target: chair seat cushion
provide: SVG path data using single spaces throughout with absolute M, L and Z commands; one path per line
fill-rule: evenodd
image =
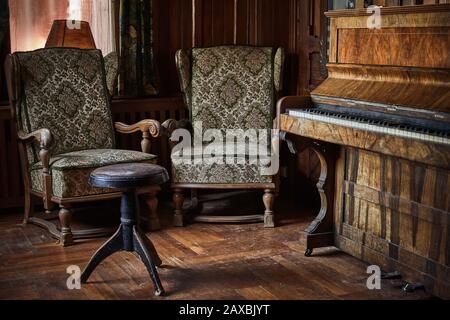
M 94 188 L 89 185 L 89 179 L 91 172 L 97 168 L 105 166 L 123 163 L 156 163 L 157 159 L 155 155 L 139 152 L 126 150 L 106 149 L 92 149 L 62 154 L 52 157 L 50 161 L 50 165 L 53 185 L 52 184 L 53 195 L 62 198 L 68 198 L 116 192 L 112 189 L 98 188 Z M 40 162 L 31 166 L 31 177 L 32 189 L 41 193 L 43 189 L 42 174 L 42 165 Z
M 232 153 L 225 150 L 221 154 L 225 154 L 221 157 L 213 156 L 209 153 L 204 154 L 204 150 L 205 146 L 199 147 L 187 148 L 182 151 L 176 151 L 172 153 L 172 177 L 174 183 L 211 184 L 236 184 L 259 183 L 269 183 L 273 182 L 273 177 L 269 175 L 262 175 L 262 168 L 271 163 L 267 155 L 251 159 L 242 155 L 256 155 L 258 150 L 256 145 L 249 145 L 245 148 L 239 144 Z M 209 151 L 213 150 L 210 145 Z M 246 150 L 246 152 L 241 151 Z

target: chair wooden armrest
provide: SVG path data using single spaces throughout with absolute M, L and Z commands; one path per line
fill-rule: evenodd
M 163 135 L 170 137 L 175 130 L 180 129 L 185 129 L 191 132 L 192 132 L 192 125 L 190 121 L 191 120 L 186 119 L 178 120 L 172 119 L 168 119 L 161 125 L 162 127 Z
M 193 135 L 193 130 L 192 123 L 187 119 L 176 120 L 174 119 L 167 119 L 162 125 L 162 127 L 163 135 L 169 138 L 169 146 L 171 151 L 177 143 L 178 142 L 171 141 L 170 138 L 175 130 L 180 129 L 185 129 L 192 133 Z
M 48 210 L 51 208 L 52 204 L 51 200 L 52 194 L 52 177 L 50 173 L 50 167 L 51 149 L 54 144 L 54 137 L 49 129 L 44 128 L 35 131 L 31 133 L 27 134 L 22 131 L 18 131 L 18 137 L 20 141 L 27 144 L 34 143 L 39 144 L 40 151 L 39 152 L 39 156 L 42 166 L 43 196 L 44 209 Z
M 125 134 L 129 134 L 141 131 L 142 133 L 142 140 L 141 144 L 142 152 L 150 153 L 151 144 L 150 141 L 150 136 L 155 137 L 155 138 L 160 137 L 161 133 L 161 127 L 160 123 L 156 120 L 150 119 L 145 119 L 135 124 L 129 125 L 123 123 L 117 122 L 115 124 L 115 129 L 120 133 Z
M 50 150 L 54 143 L 54 139 L 52 134 L 49 129 L 44 128 L 35 131 L 31 133 L 27 134 L 22 131 L 18 131 L 18 139 L 27 144 L 34 143 L 39 144 L 40 151 L 39 153 L 39 157 L 42 163 L 44 173 L 49 173 L 49 169 L 50 157 L 51 155 Z

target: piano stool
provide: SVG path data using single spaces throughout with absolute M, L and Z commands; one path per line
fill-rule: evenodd
M 101 246 L 93 256 L 83 272 L 81 276 L 81 282 L 86 283 L 89 277 L 96 267 L 105 259 L 116 252 L 123 251 L 131 252 L 138 256 L 145 265 L 149 273 L 155 289 L 155 295 L 159 296 L 164 294 L 164 290 L 160 281 L 156 268 L 163 264 L 157 253 L 155 248 L 151 242 L 140 229 L 136 222 L 138 214 L 137 188 L 159 185 L 163 184 L 169 180 L 169 176 L 165 168 L 153 164 L 137 163 L 127 163 L 102 167 L 92 172 L 90 178 L 90 183 L 93 187 L 118 189 L 122 191 L 121 208 L 121 223 L 117 231 L 106 243 Z

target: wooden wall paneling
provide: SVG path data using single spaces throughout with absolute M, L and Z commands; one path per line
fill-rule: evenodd
M 0 143 L 1 147 L 0 158 L 0 208 L 20 207 L 23 203 L 23 193 L 22 176 L 20 171 L 19 156 L 17 146 L 17 142 L 16 129 L 13 125 L 10 116 L 9 108 L 5 107 L 0 107 Z
M 161 89 L 160 97 L 169 96 L 179 96 L 179 85 L 174 60 L 176 50 L 183 48 L 233 44 L 242 45 L 256 45 L 281 46 L 285 48 L 287 53 L 285 79 L 286 85 L 284 94 L 303 95 L 308 95 L 311 89 L 318 85 L 324 79 L 320 72 L 320 41 L 326 39 L 326 20 L 322 13 L 326 10 L 326 0 L 285 0 L 281 1 L 271 0 L 176 0 L 172 1 L 154 0 L 155 47 L 155 57 L 160 75 Z
M 160 97 L 176 97 L 181 95 L 179 85 L 177 72 L 175 66 L 175 54 L 178 49 L 184 48 L 188 49 L 192 47 L 193 39 L 192 24 L 192 0 L 173 0 L 169 1 L 163 0 L 154 0 L 153 5 L 155 57 L 155 65 L 159 75 L 160 85 Z
M 315 25 L 324 21 L 322 13 L 325 0 L 279 0 L 153 0 L 154 47 L 155 67 L 159 81 L 159 95 L 156 99 L 120 101 L 113 101 L 114 119 L 130 123 L 132 119 L 139 119 L 148 113 L 162 120 L 173 116 L 178 118 L 187 116 L 186 109 L 182 102 L 175 62 L 175 52 L 181 48 L 187 49 L 197 46 L 228 44 L 282 46 L 286 49 L 287 57 L 285 67 L 285 89 L 282 95 L 309 95 L 311 78 L 315 85 L 317 77 L 311 77 L 307 74 L 318 67 L 311 67 L 310 56 L 310 36 L 323 36 L 323 28 Z M 138 149 L 138 138 L 117 136 L 118 147 Z M 155 151 L 165 146 L 155 143 Z M 311 6 L 318 9 L 311 15 Z M 162 158 L 162 163 L 168 163 L 167 159 Z M 313 45 L 313 49 L 317 52 L 317 46 Z M 315 57 L 312 64 L 317 63 Z M 313 163 L 308 167 L 316 167 Z

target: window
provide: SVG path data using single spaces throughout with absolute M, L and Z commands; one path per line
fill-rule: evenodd
M 44 47 L 53 22 L 55 20 L 60 19 L 83 20 L 89 22 L 96 44 L 97 48 L 101 49 L 104 55 L 115 50 L 114 29 L 114 0 L 9 0 L 10 12 L 11 44 L 11 52 L 32 50 Z

